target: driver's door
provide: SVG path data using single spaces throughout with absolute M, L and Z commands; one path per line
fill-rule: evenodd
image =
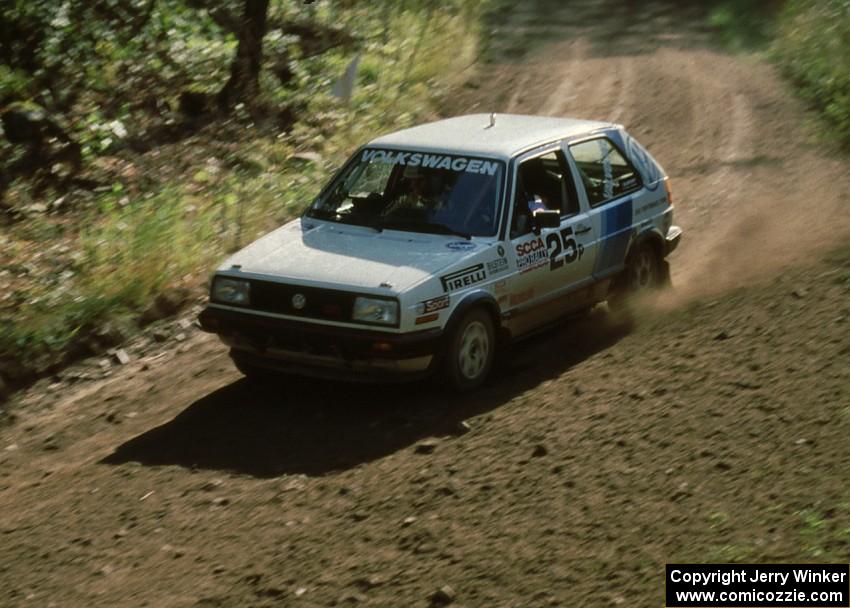
M 516 168 L 512 212 L 509 227 L 510 251 L 514 273 L 511 277 L 506 305 L 520 332 L 546 323 L 568 312 L 569 302 L 564 301 L 565 296 L 591 282 L 593 266 L 592 230 L 587 213 L 581 208 L 570 168 L 560 148 L 554 144 L 551 150 L 533 152 L 518 159 Z M 540 208 L 560 211 L 559 227 L 535 229 L 533 216 L 534 210 Z

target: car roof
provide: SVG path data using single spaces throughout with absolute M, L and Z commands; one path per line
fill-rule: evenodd
M 413 149 L 446 153 L 462 153 L 471 155 L 492 156 L 508 159 L 521 152 L 550 141 L 582 135 L 600 129 L 618 126 L 608 122 L 595 121 L 567 118 L 506 114 L 495 114 L 495 125 L 490 126 L 491 114 L 471 114 L 437 121 L 398 131 L 372 140 L 368 145 L 374 147 Z

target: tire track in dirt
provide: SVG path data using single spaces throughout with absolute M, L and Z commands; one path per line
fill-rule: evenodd
M 801 251 L 817 255 L 833 246 L 847 230 L 846 216 L 833 222 L 842 197 L 823 188 L 824 173 L 810 168 L 824 165 L 824 158 L 815 159 L 803 131 L 795 125 L 803 122 L 800 109 L 789 102 L 787 90 L 767 66 L 761 66 L 754 78 L 752 66 L 710 50 L 666 46 L 648 54 L 628 58 L 615 55 L 606 58 L 609 70 L 618 72 L 620 84 L 629 72 L 629 61 L 639 64 L 632 94 L 627 84 L 619 94 L 634 99 L 626 121 L 617 108 L 625 104 L 620 98 L 611 98 L 607 108 L 601 108 L 598 100 L 581 95 L 581 103 L 594 117 L 620 120 L 640 138 L 669 171 L 677 202 L 676 218 L 688 235 L 673 265 L 674 278 L 683 301 L 710 293 L 717 293 L 762 278 L 800 260 Z M 799 119 L 776 123 L 770 115 L 760 116 L 760 109 L 780 108 L 786 116 L 798 115 Z M 806 191 L 818 201 L 806 214 L 800 212 L 799 201 L 807 199 Z M 584 78 L 596 78 L 600 67 L 587 62 Z M 832 178 L 849 187 L 847 175 L 833 173 Z
M 631 57 L 624 57 L 618 58 L 617 66 L 620 77 L 616 83 L 617 94 L 612 108 L 607 114 L 607 120 L 616 123 L 622 123 L 627 122 L 631 108 L 635 78 L 635 62 Z
M 530 69 L 521 75 L 515 89 L 507 103 L 505 111 L 508 113 L 522 113 L 522 96 L 532 78 L 533 70 Z
M 529 113 L 551 116 L 572 116 L 580 118 L 590 118 L 605 119 L 625 98 L 626 92 L 616 92 L 619 85 L 625 82 L 621 62 L 601 59 L 590 56 L 586 43 L 578 41 L 571 46 L 575 57 L 568 64 L 559 64 L 562 76 L 560 84 L 539 106 L 531 108 Z M 589 79 L 584 76 L 589 70 L 596 75 Z M 549 65 L 548 68 L 553 71 L 555 66 Z
M 710 108 L 708 102 L 708 87 L 705 78 L 688 78 L 688 89 L 690 93 L 688 106 L 692 109 L 693 118 L 690 122 L 688 141 L 693 142 L 703 142 L 706 138 L 711 136 L 707 122 L 704 117 L 708 116 Z M 697 146 L 689 160 L 692 164 L 707 162 L 708 156 L 701 146 Z M 698 72 L 692 66 L 697 59 L 693 57 L 683 57 L 676 63 L 682 71 Z
M 722 70 L 724 58 L 717 58 L 709 54 L 699 54 L 687 67 L 686 73 L 692 94 L 699 99 L 699 103 L 691 113 L 691 139 L 699 148 L 684 157 L 690 159 L 690 166 L 683 167 L 693 194 L 681 200 L 679 217 L 681 221 L 693 226 L 711 225 L 711 231 L 694 240 L 689 247 L 683 249 L 683 260 L 674 270 L 677 282 L 686 287 L 689 294 L 695 294 L 696 285 L 702 288 L 707 284 L 699 278 L 707 273 L 712 276 L 712 289 L 726 284 L 738 271 L 739 263 L 729 263 L 729 258 L 717 260 L 717 252 L 733 245 L 732 232 L 742 220 L 741 208 L 734 203 L 744 194 L 738 166 L 747 164 L 751 158 L 754 135 L 754 119 L 749 98 L 740 88 L 736 79 L 719 81 L 711 68 Z
M 701 147 L 706 153 L 688 156 L 700 160 L 689 165 L 670 168 L 676 189 L 689 180 L 689 190 L 679 201 L 678 216 L 696 235 L 683 249 L 678 266 L 674 264 L 674 276 L 683 300 L 714 294 L 769 277 L 787 267 L 817 257 L 839 242 L 847 232 L 847 219 L 835 216 L 842 195 L 823 187 L 826 179 L 850 186 L 846 172 L 826 178 L 827 163 L 805 142 L 809 136 L 796 125 L 803 123 L 801 111 L 789 103 L 784 85 L 765 69 L 754 72 L 728 58 L 701 53 L 692 68 L 691 79 L 703 94 L 705 115 L 699 118 L 696 141 L 704 142 L 708 133 L 713 144 Z M 778 124 L 765 110 L 781 107 L 786 119 Z M 684 170 L 684 179 L 676 179 L 676 168 Z M 813 199 L 804 210 L 800 202 Z
M 558 74 L 559 84 L 551 89 L 551 91 L 538 108 L 534 106 L 527 108 L 526 113 L 538 113 L 543 115 L 556 116 L 562 114 L 564 109 L 570 105 L 578 96 L 577 83 L 573 75 L 577 72 L 577 68 L 584 55 L 583 41 L 577 40 L 567 45 L 559 45 L 559 56 L 565 56 L 570 58 L 558 64 L 559 68 L 555 71 L 551 65 L 544 68 Z

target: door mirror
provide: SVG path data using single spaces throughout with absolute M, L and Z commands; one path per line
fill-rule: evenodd
M 536 210 L 533 215 L 533 220 L 535 229 L 539 230 L 543 228 L 556 228 L 560 226 L 560 212 L 556 210 Z

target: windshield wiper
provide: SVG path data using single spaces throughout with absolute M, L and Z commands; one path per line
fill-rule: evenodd
M 388 229 L 396 229 L 417 232 L 427 232 L 458 236 L 467 240 L 471 240 L 471 235 L 455 229 L 442 223 L 419 220 L 408 220 L 379 218 L 371 225 L 379 230 Z
M 359 217 L 346 214 L 345 215 L 334 211 L 320 210 L 314 210 L 310 209 L 306 215 L 314 219 L 318 219 L 346 225 L 351 225 L 369 228 L 381 232 L 382 228 L 373 224 L 375 222 L 367 221 L 356 221 Z
M 337 214 L 324 209 L 315 209 L 311 207 L 307 209 L 306 213 L 307 217 L 315 219 L 329 220 Z

